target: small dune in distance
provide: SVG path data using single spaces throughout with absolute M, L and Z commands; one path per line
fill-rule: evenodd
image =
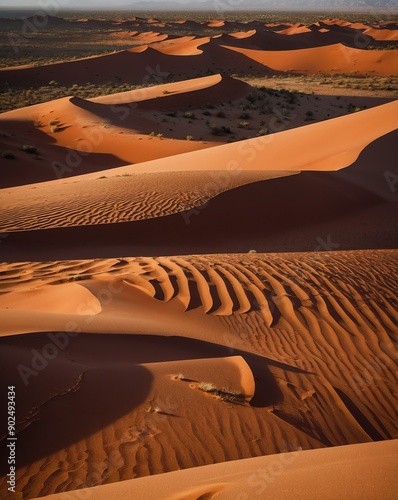
M 0 439 L 1 499 L 70 499 L 249 500 L 257 498 L 395 499 L 398 488 L 397 402 L 398 112 L 398 16 L 390 15 L 300 16 L 288 13 L 208 17 L 198 14 L 182 20 L 177 12 L 154 16 L 94 13 L 0 18 L 0 171 L 0 384 L 3 426 Z

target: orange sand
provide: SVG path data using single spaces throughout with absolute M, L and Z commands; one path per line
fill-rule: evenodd
M 360 32 L 381 49 L 396 40 L 397 26 L 387 21 L 367 25 L 334 18 L 309 25 L 249 23 L 146 20 L 64 20 L 52 17 L 49 24 L 113 29 L 118 40 L 128 40 L 134 46 L 112 54 L 34 67 L 4 68 L 0 76 L 11 84 L 46 85 L 55 75 L 61 84 L 114 81 L 145 84 L 132 91 L 90 99 L 71 96 L 1 114 L 0 149 L 16 156 L 2 159 L 0 230 L 0 392 L 15 384 L 17 399 L 17 494 L 7 492 L 7 427 L 2 426 L 0 454 L 0 497 L 6 499 L 148 498 L 174 500 L 277 498 L 395 498 L 397 489 L 396 304 L 397 249 L 396 148 L 398 137 L 398 101 L 363 101 L 370 109 L 350 114 L 342 97 L 339 112 L 327 106 L 327 96 L 278 96 L 255 89 L 230 73 L 264 76 L 277 72 L 312 74 L 344 73 L 376 77 L 396 74 L 397 50 L 356 49 L 355 38 Z M 21 151 L 21 144 L 36 146 L 38 153 Z M 187 30 L 176 38 L 175 29 Z

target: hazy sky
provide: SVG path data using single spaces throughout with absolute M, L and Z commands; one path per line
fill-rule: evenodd
M 398 0 L 296 0 L 185 0 L 69 0 L 0 0 L 0 8 L 9 7 L 13 8 L 24 7 L 31 9 L 46 10 L 50 13 L 54 5 L 56 10 L 75 9 L 80 9 L 127 8 L 133 8 L 138 3 L 140 8 L 145 8 L 149 9 L 160 6 L 173 9 L 177 8 L 189 10 L 202 7 L 207 10 L 211 10 L 217 6 L 226 10 L 244 9 L 245 7 L 254 9 L 282 7 L 295 9 L 308 7 L 324 9 L 330 7 L 343 7 L 356 5 L 370 8 L 375 7 L 383 8 L 398 7 Z

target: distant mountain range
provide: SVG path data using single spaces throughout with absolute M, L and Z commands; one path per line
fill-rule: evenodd
M 155 1 L 150 2 L 144 1 L 133 2 L 128 4 L 125 1 L 125 7 L 144 11 L 153 10 L 197 10 L 220 11 L 249 10 L 263 10 L 267 9 L 278 10 L 321 10 L 325 11 L 343 9 L 355 9 L 359 8 L 363 10 L 384 9 L 390 9 L 394 11 L 398 10 L 398 0 L 198 0 L 194 1 L 190 0 Z
M 133 10 L 146 12 L 153 11 L 189 11 L 200 10 L 214 12 L 249 11 L 284 10 L 297 11 L 302 10 L 321 11 L 354 10 L 369 11 L 384 11 L 394 14 L 398 14 L 398 0 L 135 0 L 114 0 L 110 2 L 106 0 L 69 0 L 65 2 L 60 2 L 59 7 L 61 11 L 65 9 L 92 10 L 113 10 L 117 9 L 126 10 Z M 31 5 L 27 5 L 28 0 L 1 0 L 0 9 L 11 8 L 21 8 L 32 9 L 43 8 L 44 2 L 29 0 Z

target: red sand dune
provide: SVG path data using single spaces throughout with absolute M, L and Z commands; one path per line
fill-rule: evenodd
M 382 29 L 377 29 L 367 28 L 363 33 L 364 35 L 372 37 L 375 40 L 389 41 L 389 40 L 393 41 L 397 41 L 398 39 L 398 33 L 396 30 Z
M 105 104 L 110 104 L 115 105 L 129 103 L 137 103 L 137 109 L 143 108 L 148 109 L 168 110 L 185 109 L 200 107 L 204 104 L 216 104 L 228 101 L 234 101 L 250 93 L 252 89 L 251 86 L 239 80 L 223 75 L 217 74 L 211 76 L 160 85 L 121 93 L 113 94 L 92 99 L 90 101 Z
M 351 23 L 349 21 L 342 19 L 329 19 L 322 21 L 324 23 L 334 27 L 350 27 Z
M 350 24 L 350 28 L 358 30 L 365 30 L 369 28 L 369 26 L 363 23 L 362 23 L 356 22 L 358 23 L 352 23 Z
M 268 497 L 289 500 L 293 491 L 298 499 L 319 498 L 334 500 L 339 497 L 361 500 L 368 497 L 370 491 L 377 491 L 379 498 L 393 498 L 393 493 L 398 487 L 395 473 L 398 449 L 395 441 L 368 444 L 362 444 L 312 451 L 295 451 L 291 453 L 260 457 L 211 465 L 144 478 L 137 479 L 95 487 L 91 490 L 70 493 L 67 498 L 79 500 L 82 494 L 95 494 L 97 499 L 118 498 L 130 499 L 155 497 L 166 490 L 168 495 L 191 500 L 214 494 L 219 500 L 227 500 L 234 498 L 245 500 L 264 494 Z M 49 500 L 62 500 L 66 496 L 60 494 L 47 496 Z
M 296 172 L 313 170 L 322 171 L 339 170 L 354 162 L 364 147 L 379 137 L 397 128 L 396 113 L 397 101 L 362 112 L 268 136 L 175 156 L 171 164 L 169 159 L 161 159 L 103 172 L 100 180 L 98 173 L 39 184 L 27 192 L 25 186 L 3 190 L 3 212 L 0 218 L 2 232 L 132 221 L 166 215 L 190 209 L 208 202 L 212 197 L 226 190 L 257 180 L 275 178 Z M 227 182 L 220 186 L 209 182 L 206 172 L 226 171 Z M 83 213 L 75 204 L 76 192 L 85 203 L 86 209 Z M 157 200 L 157 208 L 148 205 L 147 195 L 149 191 Z M 119 210 L 110 209 L 117 199 Z M 355 129 L 355 136 L 351 136 L 348 132 Z M 326 144 L 320 151 L 317 144 Z M 43 197 L 46 201 L 46 207 L 42 208 Z M 130 177 L 115 177 L 128 173 Z M 130 197 L 134 191 L 134 200 Z
M 276 32 L 283 35 L 296 35 L 298 34 L 312 32 L 310 31 L 312 30 L 305 26 L 298 24 L 296 25 L 286 29 L 279 31 Z
M 144 43 L 151 43 L 160 42 L 164 40 L 168 39 L 168 35 L 155 32 L 140 32 L 139 34 L 137 31 L 134 37 L 134 40 L 138 40 Z
M 238 47 L 223 47 L 243 55 L 273 70 L 280 71 L 292 71 L 305 74 L 324 73 L 330 73 L 369 74 L 382 76 L 395 75 L 398 62 L 398 55 L 396 51 L 389 50 L 373 51 L 368 51 L 346 47 L 340 44 L 330 46 L 313 48 L 290 51 L 280 51 L 276 52 L 237 48 Z
M 74 175 L 86 171 L 96 171 L 181 153 L 211 146 L 213 144 L 181 140 L 165 140 L 149 137 L 150 132 L 157 129 L 156 121 L 142 116 L 132 103 L 131 107 L 112 105 L 103 105 L 71 97 L 3 114 L 0 123 L 8 132 L 8 137 L 2 139 L 1 144 L 10 151 L 16 151 L 17 159 L 13 169 L 6 172 L 2 180 L 9 185 L 20 184 L 29 179 L 40 181 L 66 175 Z M 24 144 L 36 144 L 40 153 L 46 160 L 37 160 L 32 156 L 20 151 L 20 146 Z M 51 132 L 51 120 L 55 120 L 62 131 L 55 133 Z M 34 120 L 40 120 L 43 125 L 39 129 L 34 126 Z M 153 141 L 157 141 L 156 148 L 150 147 Z
M 117 73 L 118 81 L 139 82 L 150 77 L 153 72 L 159 71 L 177 74 L 186 78 L 195 75 L 199 72 L 224 67 L 230 72 L 264 72 L 268 70 L 301 72 L 305 74 L 318 72 L 327 73 L 346 72 L 355 74 L 394 75 L 398 64 L 396 51 L 355 49 L 358 30 L 325 21 L 312 29 L 298 25 L 286 27 L 279 33 L 259 29 L 258 23 L 255 30 L 248 29 L 248 35 L 239 34 L 224 34 L 214 39 L 186 37 L 168 39 L 168 35 L 151 32 L 138 33 L 133 39 L 149 45 L 145 45 L 110 54 L 65 62 L 61 62 L 40 66 L 0 68 L 0 76 L 11 85 L 22 85 L 27 79 L 35 85 L 45 85 L 54 79 L 63 84 L 77 84 L 89 81 L 96 82 L 113 82 Z M 381 43 L 395 40 L 396 30 L 369 30 L 365 31 L 366 36 L 374 36 L 373 43 Z
M 4 158 L 3 182 L 19 186 L 1 188 L 0 239 L 0 393 L 14 383 L 17 397 L 17 494 L 7 494 L 7 448 L 0 447 L 0 496 L 6 499 L 157 498 L 188 500 L 272 498 L 394 498 L 397 487 L 397 393 L 397 238 L 396 157 L 398 101 L 305 126 L 226 144 L 149 136 L 150 132 L 174 124 L 178 138 L 186 136 L 199 119 L 183 112 L 216 110 L 252 111 L 254 89 L 242 81 L 225 76 L 233 71 L 251 74 L 283 72 L 395 75 L 396 50 L 360 50 L 349 47 L 364 26 L 337 19 L 308 25 L 249 23 L 145 20 L 87 20 L 85 28 L 138 29 L 134 38 L 141 46 L 113 54 L 39 67 L 4 69 L 0 73 L 10 84 L 85 81 L 105 82 L 114 78 L 146 84 L 146 88 L 87 100 L 71 96 L 0 115 L 1 147 L 17 152 L 14 161 Z M 394 23 L 382 22 L 369 25 L 370 43 L 381 46 L 393 43 Z M 67 153 L 72 177 L 32 184 L 29 179 L 46 180 L 53 161 L 63 162 Z M 320 98 L 295 105 L 298 113 L 315 103 L 316 119 L 320 119 L 325 102 Z M 42 158 L 19 150 L 22 143 L 36 145 Z M 149 88 L 148 83 L 163 81 L 167 72 L 173 82 Z M 188 36 L 166 38 L 178 26 Z M 210 27 L 220 34 L 212 38 L 199 38 Z M 3 426 L 0 439 L 5 444 L 8 430 Z M 188 80 L 191 75 L 222 72 Z M 270 106 L 278 101 L 261 94 Z
M 219 27 L 223 27 L 225 25 L 225 21 L 221 20 L 213 20 L 208 23 L 208 27 L 219 28 Z
M 18 380 L 19 410 L 23 423 L 19 435 L 19 483 L 34 497 L 70 490 L 88 483 L 93 486 L 181 469 L 264 455 L 391 439 L 396 433 L 394 412 L 395 400 L 391 385 L 396 367 L 393 343 L 394 333 L 393 284 L 389 278 L 396 263 L 396 251 L 274 255 L 212 255 L 173 257 L 42 263 L 21 263 L 8 267 L 0 282 L 3 291 L 2 330 L 6 335 L 1 354 L 3 367 L 29 366 L 32 348 L 41 353 L 51 338 L 44 333 L 10 336 L 17 333 L 62 331 L 66 324 L 71 332 L 84 332 L 70 338 L 67 349 L 57 349 L 57 357 L 41 372 Z M 329 454 L 303 452 L 296 456 L 308 466 L 325 456 L 326 466 Z M 62 310 L 48 298 L 52 290 L 72 299 Z M 391 469 L 383 462 L 385 488 L 392 488 Z M 337 448 L 330 455 L 344 461 L 345 450 Z M 76 291 L 87 299 L 77 304 L 73 297 Z M 346 449 L 346 457 L 355 456 L 355 448 Z M 16 271 L 25 275 L 24 283 L 19 283 Z M 76 275 L 82 277 L 78 283 L 68 283 Z M 52 439 L 42 441 L 43 432 Z
M 221 252 L 247 252 L 250 247 L 262 251 L 305 251 L 341 249 L 396 248 L 398 229 L 395 214 L 397 209 L 395 195 L 387 181 L 386 172 L 395 172 L 395 157 L 391 153 L 397 140 L 397 130 L 380 138 L 365 148 L 352 166 L 336 172 L 302 172 L 301 174 L 233 189 L 217 196 L 207 205 L 171 216 L 138 221 L 130 223 L 90 226 L 9 233 L 1 250 L 4 259 L 14 261 L 26 259 L 26 247 L 35 259 L 109 257 L 116 255 L 135 255 L 150 254 L 152 248 L 157 248 L 160 255 Z M 232 186 L 237 177 L 215 171 L 202 178 L 204 187 L 211 185 L 213 195 L 215 189 L 223 189 Z M 191 178 L 193 185 L 202 177 L 197 174 Z M 74 241 L 82 242 L 78 249 Z
M 204 52 L 198 48 L 198 47 L 210 41 L 210 38 L 197 38 L 193 37 L 187 37 L 176 39 L 170 40 L 166 42 L 161 42 L 154 45 L 152 47 L 160 52 L 164 54 L 173 55 L 185 56 L 201 54 Z
M 252 30 L 250 31 L 242 31 L 230 33 L 229 36 L 233 38 L 242 39 L 248 38 L 256 34 L 256 30 Z
M 2 181 L 2 186 L 22 184 L 27 182 L 42 181 L 56 177 L 57 171 L 52 164 L 55 160 L 63 169 L 63 176 L 77 175 L 85 172 L 116 167 L 123 165 L 142 162 L 220 144 L 215 137 L 209 142 L 184 140 L 187 132 L 184 126 L 173 125 L 174 133 L 180 140 L 165 137 L 161 139 L 148 136 L 153 131 L 159 131 L 159 123 L 155 111 L 161 112 L 201 108 L 203 104 L 212 105 L 239 99 L 251 92 L 252 87 L 244 82 L 220 75 L 173 83 L 86 100 L 74 97 L 65 98 L 5 113 L 0 118 L 0 125 L 7 134 L 3 134 L 0 144 L 16 155 L 12 169 L 6 169 Z M 41 160 L 20 151 L 20 146 L 25 143 L 35 145 L 40 152 Z M 58 132 L 52 133 L 53 122 L 57 124 Z M 65 163 L 67 159 L 71 160 L 69 166 Z M 166 131 L 171 126 L 163 125 Z M 157 147 L 152 147 L 154 141 Z

